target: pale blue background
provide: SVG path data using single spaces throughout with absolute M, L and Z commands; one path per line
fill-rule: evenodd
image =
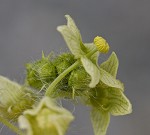
M 150 72 L 150 1 L 149 0 L 0 0 L 0 74 L 22 83 L 25 75 L 25 70 L 24 65 L 28 62 L 40 58 L 42 49 L 47 55 L 50 51 L 61 52 L 66 51 L 66 47 L 65 43 L 60 35 L 56 30 L 56 26 L 67 23 L 64 17 L 65 14 L 69 14 L 75 19 L 76 23 L 80 29 L 84 42 L 91 42 L 95 36 L 100 35 L 106 38 L 109 43 L 111 48 L 110 52 L 115 51 L 119 57 L 120 63 L 118 78 L 124 82 L 126 88 L 125 93 L 131 101 L 133 105 L 133 114 L 122 117 L 111 117 L 111 121 L 107 135 L 150 135 L 150 90 L 149 86 L 150 82 L 149 76 Z M 93 135 L 93 133 L 89 117 L 88 108 L 77 106 L 75 111 L 76 119 L 70 128 L 68 135 Z M 6 128 L 3 128 L 0 132 L 1 135 L 9 135 L 13 134 Z M 68 106 L 72 111 L 75 106 L 69 104 Z M 107 57 L 103 57 L 100 60 L 101 63 Z

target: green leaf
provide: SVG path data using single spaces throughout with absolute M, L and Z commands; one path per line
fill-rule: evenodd
M 106 86 L 111 87 L 117 88 L 123 91 L 124 91 L 124 87 L 122 83 L 118 80 L 117 80 L 110 74 L 101 68 L 100 69 L 100 81 L 106 85 Z
M 96 46 L 92 43 L 84 43 L 86 49 L 85 52 L 86 54 L 92 51 L 93 50 L 95 50 Z M 94 53 L 90 58 L 93 63 L 97 65 L 98 65 L 98 61 L 99 53 L 98 51 Z
M 106 133 L 110 120 L 110 116 L 109 112 L 103 111 L 104 110 L 99 110 L 95 108 L 93 108 L 91 114 L 91 119 L 95 135 L 106 135 Z
M 116 52 L 112 52 L 111 56 L 109 57 L 107 61 L 103 62 L 100 66 L 100 68 L 104 69 L 106 71 L 116 78 L 118 68 L 119 64 L 117 56 L 115 53 Z
M 17 83 L 8 79 L 8 78 L 1 76 L 0 77 L 0 105 L 2 106 L 6 106 L 10 104 L 14 104 L 12 103 L 17 102 L 19 101 L 17 99 L 21 96 L 23 92 L 21 90 L 21 85 L 20 85 Z
M 82 42 L 81 36 L 79 31 L 72 18 L 68 15 L 66 15 L 67 21 L 67 25 L 58 26 L 57 29 L 62 35 L 68 46 L 68 47 L 73 55 L 76 57 L 74 58 L 79 58 L 85 53 L 81 50 L 83 49 L 84 50 L 85 48 Z
M 81 42 L 82 42 L 82 40 L 79 29 L 77 27 L 74 21 L 71 17 L 70 15 L 65 15 L 65 16 L 67 20 L 67 24 L 68 28 L 72 31 L 73 35 Z
M 132 106 L 130 102 L 126 96 L 125 96 L 123 92 L 117 89 L 111 88 L 104 90 L 107 91 L 107 95 L 106 99 L 107 97 L 109 104 L 109 110 L 111 114 L 115 116 L 120 115 L 124 115 L 128 114 L 132 112 Z
M 5 77 L 1 76 L 0 77 L 0 113 L 1 117 L 5 118 L 6 119 L 9 121 L 16 121 L 19 116 L 21 115 L 24 110 L 31 108 L 32 105 L 36 102 L 38 97 L 36 93 L 34 92 L 33 94 L 32 90 L 13 81 L 12 81 Z
M 116 116 L 119 115 L 124 115 L 128 114 L 132 112 L 132 106 L 130 102 L 121 90 L 115 88 L 107 87 L 109 88 L 97 87 L 94 92 L 93 96 L 90 97 L 90 99 L 91 105 L 98 109 L 101 109 L 105 111 L 109 111 L 111 114 Z
M 21 129 L 25 129 L 27 131 L 27 135 L 51 135 L 64 135 L 70 123 L 74 118 L 70 112 L 65 109 L 58 107 L 54 101 L 54 100 L 51 99 L 47 97 L 44 97 L 39 104 L 39 105 L 32 109 L 28 110 L 25 111 L 22 116 L 19 117 L 19 125 Z
M 78 39 L 74 34 L 68 27 L 69 26 L 63 25 L 65 26 L 58 26 L 57 29 L 62 35 L 63 36 L 65 41 L 67 42 L 65 43 L 69 46 L 68 47 L 73 55 L 76 57 L 74 58 L 80 58 L 81 55 L 84 54 L 82 50 L 81 49 L 80 44 L 80 40 L 78 40 Z
M 81 61 L 83 65 L 83 66 L 86 71 L 91 77 L 91 81 L 89 85 L 89 87 L 94 88 L 99 82 L 100 78 L 100 74 L 99 70 L 96 65 L 92 63 L 93 62 L 86 57 L 84 56 L 81 57 Z

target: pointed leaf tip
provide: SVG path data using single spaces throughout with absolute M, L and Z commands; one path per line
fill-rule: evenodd
M 110 87 L 116 88 L 122 90 L 120 91 L 124 91 L 124 87 L 123 83 L 122 83 L 118 80 L 114 78 L 116 77 L 114 77 L 110 74 L 101 68 L 100 69 L 100 78 L 101 82 Z
M 65 16 L 67 20 L 67 25 L 58 26 L 57 29 L 62 35 L 67 45 L 71 52 L 75 57 L 75 58 L 79 58 L 85 53 L 82 50 L 83 45 L 82 42 L 81 36 L 79 31 L 73 19 L 68 15 Z
M 110 109 L 111 114 L 115 116 L 122 115 L 130 114 L 132 111 L 132 106 L 129 100 L 124 94 L 123 92 L 117 89 L 109 89 L 109 96 L 110 94 L 109 98 L 111 106 Z
M 94 131 L 94 134 L 97 135 L 106 135 L 107 129 L 109 125 L 110 120 L 110 116 L 109 112 L 106 112 L 102 110 L 99 110 L 95 108 L 93 108 L 91 114 L 91 119 Z
M 119 64 L 119 62 L 116 54 L 114 53 L 116 52 L 112 52 L 112 53 L 108 59 L 100 65 L 100 69 L 101 68 L 109 73 L 116 78 L 118 68 Z

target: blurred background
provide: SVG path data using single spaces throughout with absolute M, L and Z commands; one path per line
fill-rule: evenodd
M 94 37 L 98 35 L 103 36 L 108 42 L 111 48 L 110 53 L 107 55 L 101 57 L 99 62 L 105 61 L 112 51 L 115 51 L 119 58 L 120 62 L 118 77 L 125 85 L 125 93 L 130 100 L 133 106 L 133 113 L 129 115 L 117 117 L 111 117 L 111 121 L 108 130 L 107 135 L 150 135 L 150 91 L 149 87 L 150 81 L 150 26 L 150 0 L 74 0 L 0 0 L 0 74 L 18 82 L 23 83 L 25 76 L 25 63 L 41 58 L 42 49 L 47 54 L 52 51 L 59 53 L 67 50 L 66 44 L 60 34 L 55 30 L 58 25 L 66 24 L 66 21 L 64 17 L 65 14 L 70 14 L 74 19 L 81 32 L 82 36 L 84 42 L 92 42 Z M 74 114 L 76 117 L 69 130 L 67 135 L 93 135 L 93 132 L 89 116 L 89 108 L 78 105 L 75 109 Z M 1 125 L 0 135 L 15 135 L 8 129 Z M 65 106 L 72 110 L 74 109 L 74 104 L 65 104 Z

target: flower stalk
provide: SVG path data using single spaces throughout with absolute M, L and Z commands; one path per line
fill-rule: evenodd
M 51 96 L 53 92 L 56 85 L 69 73 L 73 70 L 80 65 L 81 61 L 80 63 L 80 59 L 78 59 L 78 60 L 63 72 L 50 84 L 46 91 L 45 96 Z M 95 47 L 93 50 L 86 54 L 86 57 L 90 58 L 92 55 L 98 51 Z
M 46 96 L 51 96 L 54 90 L 54 88 L 66 75 L 73 70 L 79 65 L 80 61 L 78 59 L 75 63 L 68 68 L 55 79 L 50 85 L 47 89 L 45 95 Z

